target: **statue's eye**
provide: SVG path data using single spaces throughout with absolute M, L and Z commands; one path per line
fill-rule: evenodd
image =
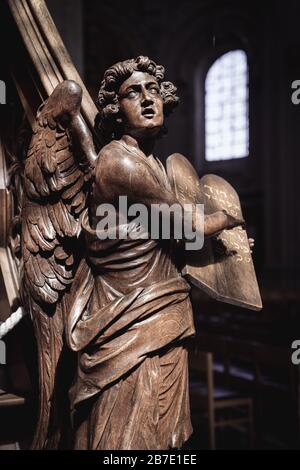
M 153 88 L 149 88 L 151 89 L 149 90 L 151 94 L 155 95 L 159 94 L 159 92 L 158 88 L 154 87 Z
M 137 96 L 137 92 L 133 90 L 129 91 L 127 94 L 127 98 L 132 99 L 133 99 Z

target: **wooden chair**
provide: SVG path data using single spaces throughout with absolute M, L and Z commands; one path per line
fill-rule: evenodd
M 191 375 L 190 382 L 190 392 L 191 406 L 192 410 L 204 410 L 207 412 L 208 424 L 209 449 L 216 449 L 216 428 L 233 427 L 237 428 L 243 425 L 247 425 L 249 432 L 249 447 L 253 449 L 253 402 L 252 398 L 242 396 L 234 390 L 221 387 L 215 387 L 213 373 L 213 353 L 201 351 L 194 348 L 190 353 L 190 371 Z M 218 419 L 217 415 L 220 410 L 228 410 L 232 412 L 232 416 Z M 244 413 L 237 415 L 238 411 Z

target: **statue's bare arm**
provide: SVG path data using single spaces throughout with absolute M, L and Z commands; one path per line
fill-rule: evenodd
M 168 189 L 160 184 L 151 168 L 145 163 L 131 155 L 123 154 L 114 148 L 114 144 L 110 144 L 100 152 L 99 159 L 96 169 L 96 185 L 99 191 L 101 187 L 102 198 L 107 202 L 117 201 L 118 197 L 122 195 L 127 195 L 129 204 L 134 203 L 144 204 L 150 208 L 151 205 L 165 205 L 166 209 L 174 204 L 180 204 L 173 191 Z M 236 219 L 224 211 L 218 211 L 212 214 L 204 216 L 204 235 L 208 237 L 216 234 L 225 229 L 230 229 L 245 222 L 242 220 Z M 196 207 L 194 205 L 192 217 L 193 230 L 197 231 L 196 216 Z M 182 214 L 184 218 L 184 210 Z

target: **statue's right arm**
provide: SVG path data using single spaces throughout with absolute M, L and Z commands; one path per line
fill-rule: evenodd
M 127 195 L 128 205 L 138 203 L 143 204 L 149 207 L 154 204 L 164 204 L 171 205 L 175 203 L 179 203 L 173 192 L 162 185 L 160 181 L 158 180 L 154 171 L 149 165 L 140 158 L 128 152 L 120 147 L 117 142 L 113 141 L 100 151 L 97 164 L 95 168 L 95 174 L 96 192 L 101 190 L 101 199 L 111 203 L 118 202 L 118 197 Z

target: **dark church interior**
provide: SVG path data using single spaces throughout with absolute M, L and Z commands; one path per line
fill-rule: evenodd
M 190 160 L 201 177 L 209 172 L 223 177 L 234 187 L 239 195 L 249 237 L 254 238 L 253 259 L 263 304 L 262 310 L 254 311 L 214 300 L 202 291 L 192 287 L 192 298 L 196 335 L 188 341 L 190 357 L 190 400 L 193 432 L 183 449 L 277 450 L 300 449 L 300 377 L 298 361 L 291 358 L 300 344 L 300 227 L 299 212 L 300 143 L 298 131 L 300 127 L 300 103 L 295 99 L 297 86 L 292 84 L 300 78 L 300 40 L 299 23 L 300 6 L 297 0 L 276 1 L 194 0 L 109 1 L 105 0 L 46 0 L 47 6 L 76 67 L 92 98 L 96 100 L 101 79 L 105 70 L 116 62 L 141 55 L 148 56 L 165 67 L 167 79 L 176 85 L 180 101 L 178 108 L 167 120 L 167 134 L 161 138 L 154 151 L 164 163 L 171 153 L 180 152 Z M 4 338 L 7 359 L 0 367 L 0 449 L 29 449 L 36 421 L 38 395 L 37 349 L 30 317 L 26 316 Z M 9 74 L 6 64 L 11 54 L 25 55 L 6 3 L 2 1 L 0 13 L 1 40 L 11 37 L 1 65 L 0 78 L 6 82 L 7 104 L 0 104 L 0 121 L 1 141 L 6 143 L 11 152 L 21 153 L 22 144 L 28 137 L 28 127 L 16 85 Z M 0 321 L 4 323 L 13 309 L 5 278 L 5 267 L 0 267 Z M 3 171 L 0 167 L 0 190 L 4 190 Z

